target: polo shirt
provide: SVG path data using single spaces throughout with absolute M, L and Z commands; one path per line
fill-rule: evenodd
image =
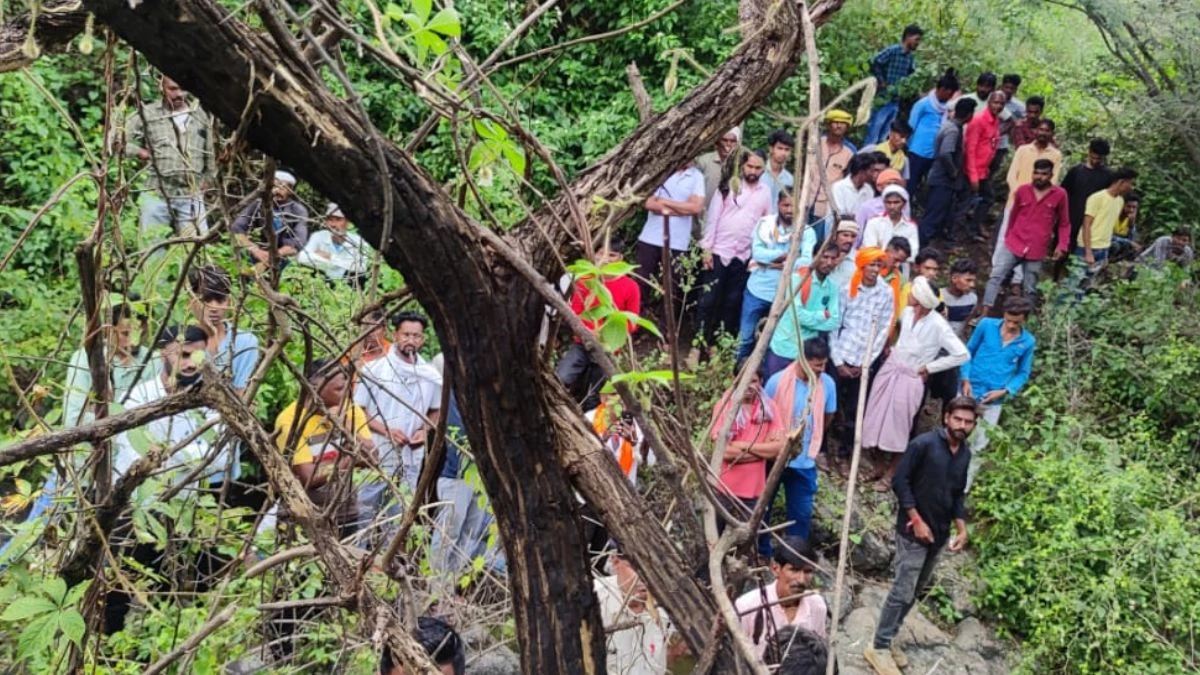
M 1090 242 L 1085 242 L 1083 229 L 1078 233 L 1077 244 L 1081 247 L 1089 246 L 1094 250 L 1102 250 L 1110 248 L 1115 227 L 1124 207 L 1124 199 L 1120 196 L 1113 196 L 1106 189 L 1097 192 L 1088 197 L 1085 207 L 1085 216 L 1092 216 Z
M 692 196 L 705 197 L 705 176 L 696 166 L 690 166 L 681 172 L 675 172 L 654 192 L 654 196 L 685 202 Z M 689 249 L 693 227 L 693 216 L 674 215 L 670 217 L 670 249 L 678 251 L 685 251 Z M 660 247 L 665 244 L 664 215 L 647 211 L 647 218 L 638 239 L 641 242 Z

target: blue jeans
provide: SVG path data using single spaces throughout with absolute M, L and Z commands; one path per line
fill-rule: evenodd
M 793 522 L 783 531 L 787 536 L 797 536 L 806 540 L 810 539 L 814 500 L 818 489 L 818 475 L 816 466 L 805 469 L 796 469 L 789 466 L 784 469 L 780 483 L 770 498 L 773 504 L 780 488 L 784 489 L 786 519 Z M 760 535 L 759 550 L 770 553 L 771 549 L 770 535 Z M 765 536 L 766 542 L 762 541 Z
M 908 155 L 909 167 L 909 177 L 907 185 L 910 196 L 915 199 L 917 196 L 921 183 L 932 167 L 934 162 L 933 158 L 927 158 L 910 152 Z
M 772 301 L 759 298 L 747 290 L 743 296 L 740 321 L 739 338 L 739 345 L 737 353 L 737 360 L 739 361 L 749 356 L 753 349 L 755 342 L 755 333 L 759 322 L 768 315 Z
M 864 140 L 864 146 L 879 143 L 886 139 L 890 130 L 890 126 L 898 115 L 899 105 L 897 101 L 891 101 L 873 111 L 868 122 L 866 136 Z
M 921 244 L 927 246 L 936 238 L 949 239 L 956 213 L 956 205 L 960 199 L 958 193 L 953 186 L 943 185 L 931 185 L 924 214 L 919 224 L 919 237 Z M 911 255 L 915 256 L 917 252 L 913 251 Z
M 207 233 L 206 211 L 203 198 L 199 196 L 170 198 L 166 201 L 156 195 L 148 194 L 142 200 L 139 217 L 140 234 L 145 237 L 156 227 L 171 226 L 175 233 L 182 236 L 193 236 Z

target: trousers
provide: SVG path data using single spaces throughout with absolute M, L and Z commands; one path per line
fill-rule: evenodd
M 942 547 L 927 545 L 897 534 L 896 539 L 895 578 L 881 611 L 874 638 L 874 649 L 879 650 L 888 650 L 917 599 L 927 590 Z

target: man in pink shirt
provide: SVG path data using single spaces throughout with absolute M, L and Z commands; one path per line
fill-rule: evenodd
M 721 329 L 735 334 L 739 327 L 742 299 L 747 281 L 753 234 L 756 223 L 771 212 L 770 196 L 771 190 L 760 180 L 765 169 L 765 157 L 760 151 L 743 153 L 740 165 L 740 181 L 725 175 L 707 210 L 705 231 L 700 244 L 703 254 L 701 282 L 702 294 L 697 307 L 698 336 L 703 344 L 708 346 L 710 358 L 715 355 L 716 333 Z M 694 366 L 700 358 L 699 348 L 693 347 L 688 357 L 688 363 Z
M 1014 192 L 1007 231 L 1003 241 L 998 247 L 981 308 L 981 316 L 987 316 L 999 293 L 1002 281 L 1018 264 L 1024 268 L 1023 291 L 1025 296 L 1032 297 L 1036 292 L 1037 278 L 1051 242 L 1051 237 L 1057 232 L 1057 246 L 1052 259 L 1056 261 L 1065 257 L 1070 239 L 1070 221 L 1067 192 L 1051 182 L 1056 169 L 1052 160 L 1043 158 L 1034 162 L 1032 182 L 1021 186 Z
M 750 638 L 760 659 L 777 630 L 789 624 L 806 629 L 822 639 L 826 638 L 827 628 L 826 624 L 827 604 L 822 596 L 811 588 L 815 568 L 816 552 L 805 539 L 787 535 L 776 548 L 771 568 L 776 581 L 751 590 L 738 598 L 735 603 L 742 629 Z
M 964 144 L 964 167 L 971 195 L 971 200 L 974 211 L 968 222 L 969 229 L 968 234 L 978 240 L 982 238 L 980 227 L 993 199 L 993 194 L 989 179 L 992 161 L 996 154 L 1000 138 L 1000 115 L 1007 102 L 1007 96 L 1001 91 L 992 91 L 988 99 L 986 108 L 975 115 L 965 129 Z

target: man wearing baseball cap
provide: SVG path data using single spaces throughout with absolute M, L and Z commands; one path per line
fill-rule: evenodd
M 358 234 L 348 231 L 348 221 L 338 205 L 331 202 L 326 210 L 323 229 L 313 233 L 297 256 L 297 263 L 323 272 L 330 281 L 344 280 L 355 286 L 367 270 L 369 247 Z

